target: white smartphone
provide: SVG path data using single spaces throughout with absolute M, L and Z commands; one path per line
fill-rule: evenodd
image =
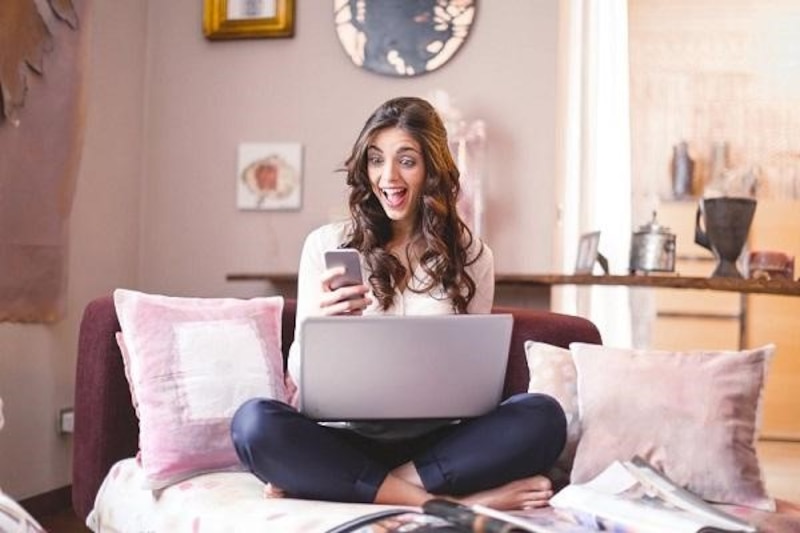
M 324 255 L 327 269 L 340 266 L 344 266 L 345 270 L 344 274 L 335 278 L 331 283 L 331 289 L 335 290 L 344 286 L 364 284 L 361 266 L 360 254 L 357 250 L 349 248 L 344 248 L 326 251 Z

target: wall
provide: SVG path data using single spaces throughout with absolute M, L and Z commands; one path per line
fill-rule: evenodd
M 412 79 L 382 77 L 354 67 L 339 44 L 334 28 L 332 3 L 297 2 L 296 33 L 294 39 L 209 42 L 200 33 L 201 2 L 185 0 L 159 4 L 150 17 L 146 183 L 142 229 L 141 284 L 147 290 L 176 294 L 256 294 L 265 288 L 224 282 L 229 272 L 295 271 L 304 235 L 343 210 L 343 175 L 336 173 L 367 116 L 386 98 L 401 95 L 425 96 L 435 89 L 446 89 L 467 117 L 485 119 L 489 131 L 487 239 L 495 252 L 498 271 L 515 273 L 546 270 L 550 266 L 553 199 L 557 1 L 480 2 L 473 31 L 457 55 L 438 71 Z M 304 144 L 304 193 L 302 210 L 294 212 L 238 212 L 235 207 L 236 149 L 243 142 L 291 141 Z
M 3 398 L 6 424 L 0 435 L 0 487 L 15 498 L 25 498 L 69 484 L 71 477 L 71 438 L 56 434 L 56 413 L 61 407 L 72 406 L 78 325 L 83 308 L 90 299 L 120 285 L 135 284 L 137 276 L 139 201 L 140 197 L 143 107 L 144 56 L 146 32 L 146 5 L 139 2 L 114 2 L 94 1 L 92 19 L 81 21 L 81 31 L 91 32 L 88 82 L 89 100 L 85 143 L 70 224 L 68 307 L 66 318 L 54 325 L 28 325 L 0 324 L 0 394 Z M 35 103 L 35 93 L 30 93 L 30 102 Z
M 749 171 L 758 177 L 758 197 L 791 200 L 800 199 L 800 97 L 797 88 L 800 83 L 800 52 L 795 33 L 800 20 L 800 4 L 795 0 L 773 0 L 757 3 L 746 0 L 728 0 L 722 4 L 716 0 L 631 0 L 630 5 L 631 118 L 633 145 L 632 167 L 638 188 L 634 202 L 648 205 L 637 224 L 649 220 L 654 196 L 668 200 L 671 195 L 670 163 L 673 146 L 684 139 L 695 162 L 693 193 L 699 197 L 710 184 L 712 152 L 717 143 L 728 143 L 728 178 L 734 183 Z M 729 194 L 741 194 L 741 187 L 729 186 Z
M 68 316 L 55 326 L 0 325 L 0 394 L 5 400 L 6 426 L 0 434 L 0 487 L 20 499 L 69 484 L 71 443 L 54 432 L 57 409 L 72 403 L 77 328 L 83 308 L 89 300 L 120 285 L 171 294 L 246 295 L 263 292 L 264 286 L 226 284 L 225 273 L 236 271 L 295 271 L 303 236 L 341 211 L 344 190 L 341 175 L 335 173 L 365 118 L 384 99 L 403 94 L 425 96 L 435 89 L 447 90 L 467 117 L 485 119 L 489 132 L 487 241 L 494 247 L 498 272 L 522 273 L 549 269 L 553 218 L 556 41 L 558 4 L 555 0 L 481 2 L 472 34 L 454 60 L 435 72 L 415 79 L 384 78 L 355 68 L 340 48 L 333 27 L 332 2 L 299 2 L 294 39 L 210 42 L 201 37 L 201 1 L 95 2 L 86 142 L 71 223 L 69 305 Z M 236 144 L 249 141 L 295 141 L 305 145 L 303 210 L 293 212 L 238 212 L 235 207 Z

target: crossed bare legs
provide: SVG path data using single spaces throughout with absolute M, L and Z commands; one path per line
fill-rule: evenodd
M 551 481 L 543 476 L 532 476 L 510 482 L 504 485 L 465 496 L 446 498 L 468 505 L 479 504 L 500 510 L 516 510 L 547 506 L 549 498 L 553 495 Z M 390 472 L 378 489 L 374 503 L 378 504 L 420 506 L 427 501 L 435 497 L 443 497 L 433 495 L 424 490 L 422 482 L 413 464 L 408 462 Z M 267 498 L 280 498 L 286 496 L 285 491 L 268 483 L 264 493 Z

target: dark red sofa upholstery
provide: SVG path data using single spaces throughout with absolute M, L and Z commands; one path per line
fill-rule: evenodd
M 72 497 L 74 510 L 82 519 L 86 518 L 93 506 L 95 497 L 104 478 L 114 463 L 122 459 L 136 455 L 138 444 L 138 424 L 132 405 L 121 356 L 114 335 L 120 329 L 111 295 L 92 300 L 86 307 L 80 327 L 76 370 Z M 529 339 L 566 347 L 572 342 L 601 343 L 598 329 L 587 319 L 544 311 L 519 308 L 497 307 L 492 312 L 514 314 L 514 324 L 504 392 L 504 397 L 527 390 L 529 376 L 523 343 Z M 285 358 L 294 335 L 295 302 L 287 299 L 283 314 L 283 349 Z

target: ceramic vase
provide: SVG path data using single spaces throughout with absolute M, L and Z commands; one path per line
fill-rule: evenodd
M 695 242 L 700 245 L 712 251 L 717 261 L 716 267 L 710 277 L 728 277 L 743 278 L 735 263 L 741 254 L 747 239 L 755 211 L 756 205 L 756 200 L 749 198 L 728 197 L 702 198 L 697 210 L 695 228 Z
M 673 197 L 677 199 L 683 199 L 690 198 L 693 194 L 694 170 L 694 162 L 690 156 L 688 150 L 688 146 L 686 142 L 681 142 L 673 147 L 673 155 L 671 163 L 672 181 L 672 189 Z

